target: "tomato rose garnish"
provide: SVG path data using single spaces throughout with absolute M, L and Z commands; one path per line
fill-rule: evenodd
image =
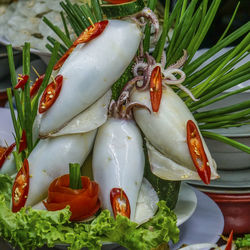
M 62 57 L 58 60 L 53 69 L 56 70 L 60 68 L 77 45 L 82 43 L 86 43 L 92 40 L 101 34 L 106 27 L 108 23 L 108 20 L 104 20 L 93 24 L 84 30 L 74 42 L 72 46 L 68 49 Z
M 17 174 L 13 185 L 12 194 L 12 212 L 17 212 L 24 206 L 27 199 L 28 194 L 29 190 L 29 164 L 27 159 L 24 159 L 23 165 Z
M 48 85 L 44 91 L 39 104 L 39 113 L 43 113 L 46 111 L 53 105 L 60 93 L 63 81 L 63 76 L 61 75 L 57 75 L 55 79 Z
M 100 202 L 98 198 L 99 190 L 99 186 L 96 182 L 92 182 L 88 177 L 81 176 L 82 189 L 73 189 L 69 187 L 70 183 L 70 178 L 69 174 L 60 177 L 54 180 L 51 184 L 48 191 L 48 196 L 47 201 L 44 201 L 44 204 L 48 211 L 53 211 L 60 210 L 64 208 L 69 205 L 70 206 L 70 210 L 72 214 L 70 220 L 73 221 L 80 221 L 92 216 L 99 210 L 100 206 Z
M 211 168 L 210 170 L 208 159 L 205 152 L 202 141 L 200 136 L 199 131 L 196 125 L 192 120 L 188 120 L 186 127 L 187 129 L 187 142 L 190 154 L 193 162 L 196 168 L 198 174 L 202 180 L 205 184 L 209 184 L 210 183 L 211 173 Z
M 153 112 L 158 112 L 159 109 L 162 96 L 162 83 L 161 68 L 158 66 L 153 69 L 150 80 L 150 94 L 151 104 Z

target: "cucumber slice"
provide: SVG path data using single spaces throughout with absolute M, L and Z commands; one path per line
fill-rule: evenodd
M 130 2 L 121 4 L 101 4 L 101 7 L 103 12 L 106 16 L 108 18 L 121 18 L 127 16 L 132 15 L 142 10 L 145 6 L 143 0 L 135 0 Z

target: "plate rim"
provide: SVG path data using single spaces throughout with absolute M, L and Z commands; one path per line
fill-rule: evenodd
M 177 217 L 177 225 L 178 227 L 187 221 L 193 214 L 194 213 L 197 206 L 197 197 L 193 189 L 186 183 L 182 182 L 181 185 L 178 199 L 175 207 L 173 210 Z M 182 206 L 187 200 L 190 202 L 191 208 L 188 212 L 188 213 L 181 217 L 179 213 L 179 219 L 178 216 L 178 211 L 176 212 L 180 207 L 180 210 Z M 193 200 L 187 199 L 185 199 L 185 197 L 191 198 Z M 186 194 L 184 195 L 183 193 L 185 192 Z M 184 196 L 184 197 L 182 196 L 183 194 Z

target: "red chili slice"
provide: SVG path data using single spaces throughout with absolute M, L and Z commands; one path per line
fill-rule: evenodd
M 65 53 L 57 62 L 54 66 L 53 69 L 56 70 L 60 68 L 61 68 L 61 67 L 64 63 L 68 57 L 72 52 L 76 46 L 72 45 Z
M 130 206 L 130 204 L 127 196 L 125 192 L 120 188 L 113 188 L 110 192 L 110 200 L 112 207 L 113 212 L 115 217 L 119 214 L 127 217 L 130 218 L 131 211 Z
M 83 31 L 78 38 L 74 41 L 73 45 L 76 46 L 81 43 L 86 43 L 92 40 L 98 36 L 103 32 L 106 27 L 108 23 L 108 20 L 104 20 L 90 26 Z
M 23 90 L 25 86 L 25 85 L 28 81 L 29 77 L 28 75 L 23 75 L 19 74 L 18 77 L 19 75 L 18 80 L 18 82 L 14 88 L 15 89 L 23 88 L 21 89 Z
M 231 250 L 232 248 L 233 234 L 233 230 L 231 230 L 229 237 L 227 241 L 227 242 L 225 250 Z
M 211 173 L 211 168 L 210 170 L 208 159 L 205 152 L 202 141 L 200 136 L 199 131 L 195 123 L 191 120 L 190 119 L 187 123 L 187 142 L 190 154 L 193 162 L 196 168 L 198 174 L 202 180 L 205 184 L 209 184 L 210 183 Z
M 14 148 L 16 144 L 17 143 L 14 143 L 10 145 L 10 146 L 3 150 L 2 154 L 0 156 L 0 170 L 3 165 L 8 156 L 10 155 Z
M 48 85 L 44 91 L 39 104 L 39 113 L 43 113 L 49 109 L 54 103 L 58 97 L 61 90 L 63 80 L 63 76 L 61 75 L 57 75 L 55 79 Z
M 28 194 L 29 190 L 29 164 L 27 159 L 24 159 L 23 165 L 22 167 L 17 174 L 13 185 L 12 194 L 12 212 L 17 212 L 24 206 L 27 199 Z
M 44 79 L 45 75 L 44 73 L 43 75 L 39 76 L 33 84 L 30 89 L 30 97 L 33 97 L 38 91 Z
M 24 129 L 22 132 L 22 134 L 19 146 L 19 153 L 23 151 L 27 148 L 27 144 L 26 133 Z
M 70 221 L 80 221 L 92 216 L 99 210 L 100 206 L 100 202 L 98 198 L 99 190 L 99 185 L 95 182 L 91 181 L 88 177 L 81 176 L 82 184 L 83 189 L 72 189 L 69 187 L 70 183 L 70 178 L 68 174 L 60 177 L 54 180 L 50 185 L 48 192 L 48 199 L 44 203 L 45 207 L 50 211 L 54 211 L 63 209 L 68 205 L 70 206 L 71 216 Z
M 84 30 L 74 42 L 73 44 L 58 61 L 55 65 L 53 69 L 56 70 L 60 68 L 77 45 L 82 43 L 86 43 L 92 40 L 101 34 L 106 27 L 108 23 L 108 20 L 104 20 L 90 26 Z
M 151 74 L 150 83 L 150 94 L 151 104 L 153 112 L 158 112 L 159 109 L 162 96 L 162 81 L 161 70 L 160 66 L 156 66 L 153 70 Z

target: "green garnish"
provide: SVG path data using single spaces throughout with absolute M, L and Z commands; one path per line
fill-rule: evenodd
M 14 89 L 17 83 L 17 79 L 14 62 L 12 46 L 7 44 L 7 49 L 10 71 L 11 76 L 11 80 L 13 88 L 8 88 L 7 91 L 8 98 L 12 120 L 15 132 L 16 151 L 13 152 L 17 168 L 18 170 L 21 166 L 24 158 L 27 158 L 35 146 L 37 142 L 33 141 L 33 137 L 32 130 L 34 121 L 37 114 L 38 101 L 41 94 L 44 90 L 49 82 L 53 67 L 57 59 L 59 45 L 56 41 L 55 45 L 55 49 L 52 53 L 50 61 L 47 68 L 44 80 L 38 92 L 32 100 L 30 97 L 30 87 L 29 80 L 25 85 L 24 90 Z M 23 50 L 23 75 L 30 75 L 30 43 L 25 43 Z M 27 145 L 27 149 L 23 152 L 19 154 L 18 152 L 22 133 L 24 129 L 26 133 Z M 17 114 L 17 118 L 15 115 L 14 109 L 12 101 L 12 91 L 13 91 L 16 106 Z
M 237 248 L 241 248 L 250 247 L 250 234 L 246 234 L 242 237 L 237 237 L 236 241 L 235 242 L 235 243 L 237 247 Z
M 100 250 L 103 242 L 115 242 L 129 249 L 138 249 L 150 250 L 156 247 L 163 242 L 168 243 L 171 239 L 175 244 L 179 239 L 179 230 L 176 225 L 176 216 L 166 205 L 163 201 L 158 203 L 159 209 L 155 216 L 147 222 L 140 226 L 136 223 L 131 221 L 127 218 L 119 215 L 114 219 L 108 210 L 103 210 L 94 220 L 89 223 L 75 223 L 68 221 L 71 215 L 69 207 L 58 211 L 53 211 L 35 210 L 31 208 L 22 208 L 18 213 L 12 213 L 2 193 L 6 189 L 0 185 L 0 237 L 9 242 L 14 246 L 20 248 L 21 250 L 32 249 L 46 245 L 52 247 L 62 244 L 66 244 L 70 250 L 79 250 L 85 247 L 94 250 Z M 0 179 L 2 180 L 1 174 Z
M 69 187 L 73 189 L 82 189 L 81 172 L 81 166 L 77 163 L 70 163 L 69 165 L 69 169 L 70 183 Z

